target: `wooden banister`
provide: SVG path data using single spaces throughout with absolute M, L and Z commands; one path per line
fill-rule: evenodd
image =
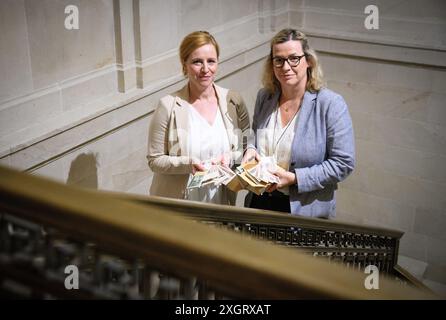
M 324 256 L 330 259 L 343 262 L 351 267 L 363 268 L 368 264 L 378 265 L 380 271 L 398 276 L 403 274 L 394 270 L 397 261 L 399 241 L 403 233 L 399 231 L 390 229 L 357 225 L 330 220 L 301 217 L 271 211 L 215 205 L 181 200 L 156 197 L 148 197 L 117 193 L 109 193 L 114 197 L 161 208 L 178 213 L 193 219 L 235 231 L 250 234 L 255 237 L 267 240 L 276 244 L 294 248 L 315 256 Z
M 133 194 L 110 192 L 105 192 L 117 198 L 148 204 L 155 205 L 159 207 L 167 208 L 177 213 L 195 217 L 233 221 L 233 220 L 251 222 L 255 220 L 260 223 L 270 224 L 293 225 L 297 224 L 303 227 L 314 229 L 324 230 L 343 231 L 355 233 L 367 233 L 400 239 L 404 233 L 400 231 L 392 229 L 379 227 L 359 225 L 345 222 L 341 222 L 334 220 L 309 218 L 280 213 L 272 211 L 231 206 L 225 206 L 213 204 L 191 201 L 152 196 L 151 197 Z
M 257 232 L 247 232 L 258 238 L 262 238 L 279 245 L 291 246 L 302 252 L 316 256 L 320 256 L 346 264 L 350 267 L 364 269 L 367 264 L 378 264 L 379 270 L 384 272 L 427 292 L 433 293 L 428 287 L 397 264 L 399 245 L 403 232 L 387 228 L 353 224 L 334 220 L 318 219 L 295 216 L 264 210 L 226 206 L 152 196 L 150 197 L 138 195 L 110 192 L 110 196 L 138 203 L 154 205 L 186 216 L 193 219 L 206 222 L 213 222 L 224 226 L 230 230 L 241 232 L 247 226 L 251 229 L 256 225 L 258 230 L 262 226 L 270 235 L 261 235 Z M 283 234 L 288 230 L 300 228 L 308 233 L 317 231 L 344 234 L 367 235 L 374 238 L 379 237 L 385 239 L 385 245 L 378 248 L 374 247 L 366 248 L 356 243 L 350 246 L 338 243 L 328 247 L 322 244 L 314 244 L 294 242 L 282 235 L 281 239 L 277 236 L 279 228 Z M 329 255 L 334 252 L 338 255 Z M 386 265 L 384 260 L 390 262 Z
M 306 256 L 288 248 L 281 247 L 231 232 L 214 228 L 195 222 L 158 205 L 148 203 L 144 205 L 113 197 L 108 193 L 86 190 L 69 186 L 47 179 L 18 172 L 9 168 L 0 167 L 0 209 L 6 214 L 13 215 L 59 232 L 76 241 L 91 242 L 110 253 L 132 260 L 138 259 L 163 271 L 176 273 L 179 269 L 182 275 L 203 279 L 228 296 L 244 298 L 299 299 L 411 299 L 434 298 L 425 292 L 401 285 L 386 278 L 380 278 L 379 290 L 365 290 L 363 281 L 367 275 L 355 270 L 348 270 L 340 266 Z

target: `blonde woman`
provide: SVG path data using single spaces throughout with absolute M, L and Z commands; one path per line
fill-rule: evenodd
M 217 187 L 210 185 L 188 190 L 186 188 L 190 176 L 197 171 L 203 171 L 209 163 L 219 163 L 230 167 L 235 161 L 239 162 L 244 149 L 241 143 L 243 135 L 249 128 L 249 117 L 243 100 L 237 92 L 217 86 L 214 82 L 218 70 L 219 48 L 218 44 L 212 35 L 205 31 L 197 31 L 188 35 L 183 39 L 179 49 L 180 60 L 182 65 L 183 73 L 188 79 L 187 83 L 181 90 L 160 99 L 150 125 L 148 149 L 148 164 L 154 174 L 149 194 L 160 196 L 231 205 L 235 204 L 235 194 L 222 186 Z
M 338 183 L 344 179 L 352 172 L 355 163 L 354 144 L 354 137 L 351 118 L 345 101 L 339 94 L 322 87 L 322 73 L 316 54 L 310 47 L 305 34 L 293 29 L 283 29 L 271 41 L 270 54 L 265 65 L 263 80 L 264 88 L 258 92 L 253 119 L 253 130 L 255 134 L 248 144 L 243 163 L 253 158 L 260 159 L 265 156 L 274 157 L 279 167 L 274 173 L 281 182 L 274 185 L 262 195 L 249 194 L 246 203 L 251 207 L 287 212 L 296 215 L 327 218 L 335 216 L 335 192 Z

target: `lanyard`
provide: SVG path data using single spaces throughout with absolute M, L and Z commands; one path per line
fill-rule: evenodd
M 285 133 L 293 122 L 300 110 L 300 108 L 298 109 L 290 120 L 287 124 L 280 134 L 276 142 L 276 130 L 278 125 L 278 121 L 282 121 L 279 118 L 280 109 L 281 108 L 277 107 L 276 117 L 274 125 L 273 136 L 273 155 L 275 155 L 279 144 Z

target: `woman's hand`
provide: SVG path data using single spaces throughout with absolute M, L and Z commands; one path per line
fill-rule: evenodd
M 252 148 L 248 148 L 245 153 L 242 159 L 241 165 L 243 165 L 251 161 L 255 160 L 258 162 L 260 161 L 260 157 L 257 152 L 256 149 Z
M 286 170 L 278 166 L 275 167 L 277 168 L 273 171 L 269 171 L 280 179 L 280 183 L 276 184 L 276 183 L 267 188 L 266 191 L 270 193 L 279 188 L 282 188 L 290 185 L 297 184 L 297 178 L 294 172 L 286 171 Z
M 211 164 L 216 165 L 221 165 L 225 167 L 229 168 L 229 166 L 231 162 L 231 154 L 229 153 L 225 153 L 216 158 L 211 161 Z
M 191 164 L 191 168 L 192 174 L 193 175 L 198 171 L 205 171 L 206 169 L 203 164 L 201 164 L 199 160 L 195 159 L 193 159 Z

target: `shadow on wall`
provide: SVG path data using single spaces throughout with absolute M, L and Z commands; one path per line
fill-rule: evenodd
M 70 168 L 67 181 L 67 185 L 74 185 L 87 188 L 98 189 L 97 161 L 97 154 L 89 153 L 82 153 L 75 158 L 72 162 Z

